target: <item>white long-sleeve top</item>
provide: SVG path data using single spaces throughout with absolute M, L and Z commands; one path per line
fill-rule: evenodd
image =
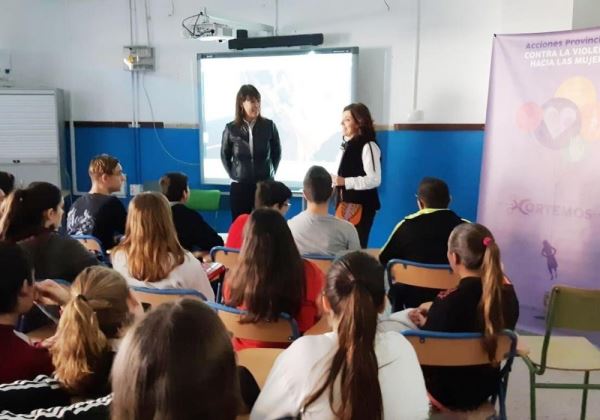
M 381 164 L 380 160 L 381 156 L 381 151 L 376 142 L 370 141 L 363 146 L 361 158 L 366 176 L 350 177 L 345 177 L 345 189 L 363 190 L 367 190 L 379 187 L 381 183 Z M 338 167 L 343 154 L 342 152 L 337 155 L 336 167 Z M 373 154 L 371 157 L 371 151 L 372 150 Z
M 305 336 L 298 339 L 278 357 L 254 406 L 251 415 L 251 420 L 269 420 L 291 415 L 296 416 L 302 408 L 304 400 L 317 389 L 323 380 L 338 346 L 337 333 L 332 332 L 323 335 Z M 384 419 L 425 419 L 429 417 L 429 402 L 422 372 L 413 347 L 401 334 L 394 332 L 378 332 L 375 341 L 375 350 L 379 367 L 379 382 L 382 395 Z M 336 419 L 329 405 L 329 390 L 325 390 L 323 394 L 305 410 L 302 418 L 323 420 Z M 339 405 L 339 398 L 333 402 Z
M 197 290 L 203 294 L 208 300 L 213 301 L 215 300 L 214 292 L 211 286 L 206 273 L 202 265 L 190 252 L 186 251 L 184 257 L 184 262 L 173 268 L 167 277 L 155 282 L 142 281 L 133 277 L 130 273 L 125 252 L 121 251 L 117 251 L 111 257 L 113 268 L 121 274 L 126 280 L 130 287 L 142 287 L 162 289 L 178 288 L 181 289 L 192 289 Z

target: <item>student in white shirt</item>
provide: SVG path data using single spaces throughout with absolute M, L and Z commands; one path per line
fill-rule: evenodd
M 214 300 L 214 293 L 207 276 L 200 262 L 189 252 L 184 250 L 178 241 L 168 201 L 162 194 L 155 192 L 138 194 L 130 203 L 127 218 L 124 240 L 113 251 L 112 258 L 113 268 L 123 275 L 130 286 L 152 287 L 161 289 L 174 288 L 199 290 L 208 300 Z
M 364 253 L 356 251 L 345 255 L 334 262 L 328 274 L 323 300 L 323 308 L 332 315 L 334 332 L 313 336 L 305 336 L 297 340 L 278 357 L 252 410 L 251 419 L 271 419 L 302 414 L 302 419 L 419 419 L 428 418 L 429 404 L 423 376 L 415 353 L 409 342 L 400 334 L 393 332 L 378 332 L 377 327 L 378 313 L 384 309 L 385 293 L 383 285 L 383 269 L 374 258 Z

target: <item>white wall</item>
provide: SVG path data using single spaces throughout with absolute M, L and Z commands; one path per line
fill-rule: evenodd
M 0 0 L 0 49 L 12 50 L 13 77 L 21 86 L 59 86 L 70 93 L 74 120 L 124 121 L 132 119 L 131 76 L 122 69 L 123 46 L 130 44 L 128 0 Z M 492 40 L 495 33 L 551 31 L 569 29 L 574 20 L 573 1 L 579 1 L 576 16 L 584 16 L 600 2 L 584 0 L 422 0 L 422 35 L 418 106 L 425 111 L 425 122 L 444 123 L 484 123 Z M 360 46 L 358 99 L 370 105 L 377 123 L 384 124 L 405 122 L 412 105 L 417 0 L 387 0 L 392 8 L 388 11 L 383 1 L 355 0 L 279 0 L 280 34 L 324 32 L 326 46 Z M 227 44 L 209 43 L 181 38 L 181 20 L 206 5 L 210 14 L 236 20 L 246 20 L 271 24 L 275 23 L 275 0 L 173 0 L 176 9 L 171 17 L 171 0 L 147 0 L 151 12 L 150 43 L 156 48 L 157 70 L 146 76 L 146 86 L 152 100 L 157 120 L 173 123 L 193 124 L 198 122 L 195 80 L 196 53 L 227 51 Z M 138 43 L 146 43 L 143 0 L 137 0 Z M 140 96 L 142 122 L 150 120 L 143 92 Z

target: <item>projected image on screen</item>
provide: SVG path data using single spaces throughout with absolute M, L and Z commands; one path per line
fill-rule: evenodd
M 236 93 L 242 84 L 252 84 L 260 91 L 262 101 L 261 114 L 275 122 L 279 132 L 282 148 L 282 159 L 275 178 L 293 187 L 299 187 L 306 171 L 311 165 L 321 165 L 333 172 L 337 170 L 335 162 L 342 141 L 340 124 L 343 107 L 352 102 L 354 97 L 357 48 L 342 49 L 321 49 L 313 51 L 258 52 L 252 55 L 245 53 L 199 54 L 202 145 L 203 155 L 203 181 L 209 184 L 229 184 L 230 180 L 220 161 L 220 149 L 223 130 L 226 124 L 234 119 Z

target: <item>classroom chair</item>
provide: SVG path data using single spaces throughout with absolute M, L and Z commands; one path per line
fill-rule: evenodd
M 212 190 L 190 189 L 190 194 L 186 206 L 192 210 L 201 211 L 214 211 L 215 217 L 215 223 L 218 217 L 218 213 L 220 206 L 221 190 Z
M 282 353 L 284 349 L 268 348 L 252 348 L 248 349 L 244 349 L 237 352 L 238 364 L 240 366 L 246 367 L 252 375 L 261 389 L 262 389 L 270 371 L 277 357 Z
M 222 286 L 225 278 L 228 272 L 232 270 L 237 265 L 239 257 L 240 250 L 238 249 L 219 246 L 212 248 L 210 252 L 210 257 L 213 262 L 217 262 L 221 264 L 226 267 L 226 272 L 222 275 L 220 279 L 210 283 L 216 283 L 215 301 L 220 303 L 222 300 Z
M 71 235 L 72 238 L 80 242 L 87 250 L 91 252 L 102 262 L 110 266 L 110 259 L 108 255 L 103 248 L 101 243 L 99 239 L 92 235 Z
M 600 331 L 600 289 L 582 289 L 561 285 L 553 286 L 550 296 L 546 320 L 546 330 L 544 336 L 525 336 L 521 337 L 530 352 L 522 357 L 529 370 L 530 378 L 530 415 L 532 420 L 536 418 L 536 389 L 582 389 L 582 398 L 580 416 L 582 420 L 586 418 L 587 395 L 589 390 L 600 390 L 600 384 L 589 384 L 589 376 L 591 371 L 600 371 L 600 350 L 586 338 L 582 336 L 559 336 L 553 335 L 553 329 L 559 328 L 582 332 Z M 551 369 L 575 372 L 582 372 L 584 376 L 582 384 L 548 383 L 536 383 L 536 377 L 544 374 L 547 369 Z
M 206 302 L 206 297 L 199 291 L 192 289 L 162 289 L 133 286 L 131 290 L 136 299 L 143 305 L 145 309 L 150 309 L 163 303 L 169 302 L 183 298 L 199 299 Z
M 273 343 L 289 344 L 300 336 L 296 321 L 289 315 L 284 313 L 280 314 L 279 319 L 273 322 L 263 321 L 255 323 L 242 322 L 242 318 L 247 312 L 235 308 L 220 304 L 206 301 L 205 303 L 215 310 L 227 329 L 231 334 L 235 338 L 259 341 Z
M 428 288 L 445 290 L 457 287 L 459 280 L 458 276 L 452 271 L 449 265 L 443 264 L 427 264 L 398 259 L 391 259 L 386 266 L 388 280 L 390 288 L 395 283 Z
M 326 275 L 333 262 L 336 258 L 334 256 L 314 254 L 306 254 L 301 256 L 302 258 L 314 264 Z
M 484 365 L 490 363 L 489 357 L 482 344 L 482 334 L 476 333 L 450 333 L 419 330 L 409 330 L 402 333 L 414 347 L 420 364 L 428 366 L 465 366 Z M 486 419 L 489 411 L 495 412 L 494 406 L 497 399 L 499 408 L 499 418 L 503 420 L 507 418 L 505 401 L 509 375 L 516 352 L 517 340 L 515 333 L 509 330 L 504 330 L 499 336 L 495 362 L 502 363 L 498 385 L 497 394 L 492 397 L 491 402 L 492 407 L 488 404 L 484 404 L 477 410 L 467 413 L 474 417 L 478 417 L 478 412 L 484 412 Z

